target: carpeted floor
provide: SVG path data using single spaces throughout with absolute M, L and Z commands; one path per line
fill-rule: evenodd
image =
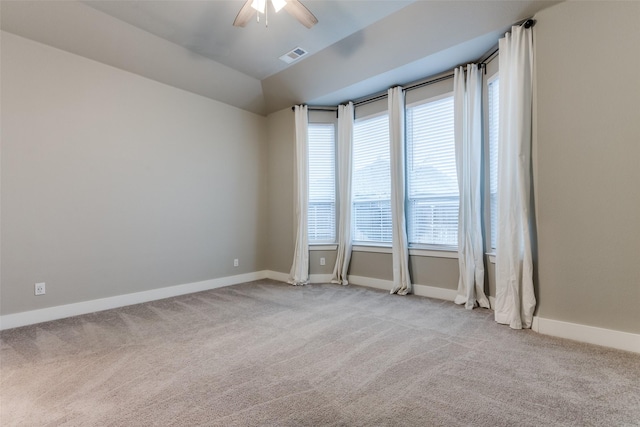
M 493 323 L 492 312 L 482 309 L 468 311 L 451 303 L 414 296 L 402 297 L 363 287 L 331 285 L 292 286 L 265 280 L 1 332 L 0 356 L 0 426 L 200 426 L 592 426 L 640 426 L 640 355 L 542 336 L 530 331 L 516 331 Z

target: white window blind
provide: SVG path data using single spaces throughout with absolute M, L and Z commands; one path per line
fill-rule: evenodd
M 407 175 L 408 197 L 407 215 L 409 243 L 418 244 L 457 247 L 459 196 L 455 158 L 454 119 L 454 108 L 453 95 L 440 98 L 407 108 Z
M 490 205 L 490 234 L 491 248 L 496 249 L 497 219 L 497 205 L 498 147 L 499 117 L 499 78 L 494 78 L 488 82 L 488 122 L 489 126 L 488 130 L 489 142 L 489 183 Z
M 308 223 L 308 231 L 309 243 L 334 243 L 336 239 L 336 190 L 335 167 L 335 128 L 333 123 L 310 123 L 308 127 L 308 176 L 309 184 Z
M 391 191 L 390 172 L 390 157 L 389 124 L 388 114 L 358 120 L 354 124 L 353 147 L 352 210 L 353 241 L 371 243 L 391 243 L 392 236 L 390 195 Z

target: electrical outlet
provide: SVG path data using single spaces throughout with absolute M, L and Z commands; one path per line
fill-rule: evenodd
M 44 295 L 46 293 L 45 284 L 46 283 L 42 282 L 40 283 L 36 283 L 35 286 L 35 294 L 36 296 L 40 295 Z
M 239 265 L 239 261 L 238 259 L 234 259 L 233 263 L 234 267 L 238 267 Z
M 322 266 L 326 265 L 326 261 L 324 257 L 321 257 L 320 260 L 320 265 Z

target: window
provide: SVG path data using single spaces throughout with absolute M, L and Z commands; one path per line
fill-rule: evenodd
M 499 115 L 499 80 L 497 76 L 489 80 L 488 85 L 488 126 L 489 148 L 489 186 L 490 208 L 490 239 L 491 249 L 496 249 L 497 219 L 497 203 L 498 151 Z
M 354 123 L 353 144 L 352 210 L 353 241 L 367 243 L 379 243 L 390 244 L 392 239 L 391 209 L 390 202 L 391 185 L 390 178 L 390 151 L 388 114 L 384 114 L 359 120 Z
M 336 191 L 335 168 L 335 128 L 333 123 L 309 123 L 308 128 L 308 175 L 309 189 L 308 212 L 308 233 L 309 243 L 334 243 L 336 239 Z
M 407 137 L 407 205 L 408 239 L 411 244 L 433 245 L 449 247 L 457 247 L 459 194 L 456 169 L 454 125 L 454 104 L 452 94 L 442 97 L 434 98 L 423 103 L 408 107 L 406 111 Z

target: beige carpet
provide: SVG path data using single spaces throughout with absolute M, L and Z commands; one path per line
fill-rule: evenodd
M 412 296 L 402 297 L 363 287 L 330 285 L 295 287 L 271 281 L 261 281 L 1 332 L 0 426 L 201 426 L 557 426 L 640 426 L 640 356 L 538 335 L 530 331 L 514 331 L 494 323 L 491 311 L 480 309 L 469 311 L 452 303 Z

